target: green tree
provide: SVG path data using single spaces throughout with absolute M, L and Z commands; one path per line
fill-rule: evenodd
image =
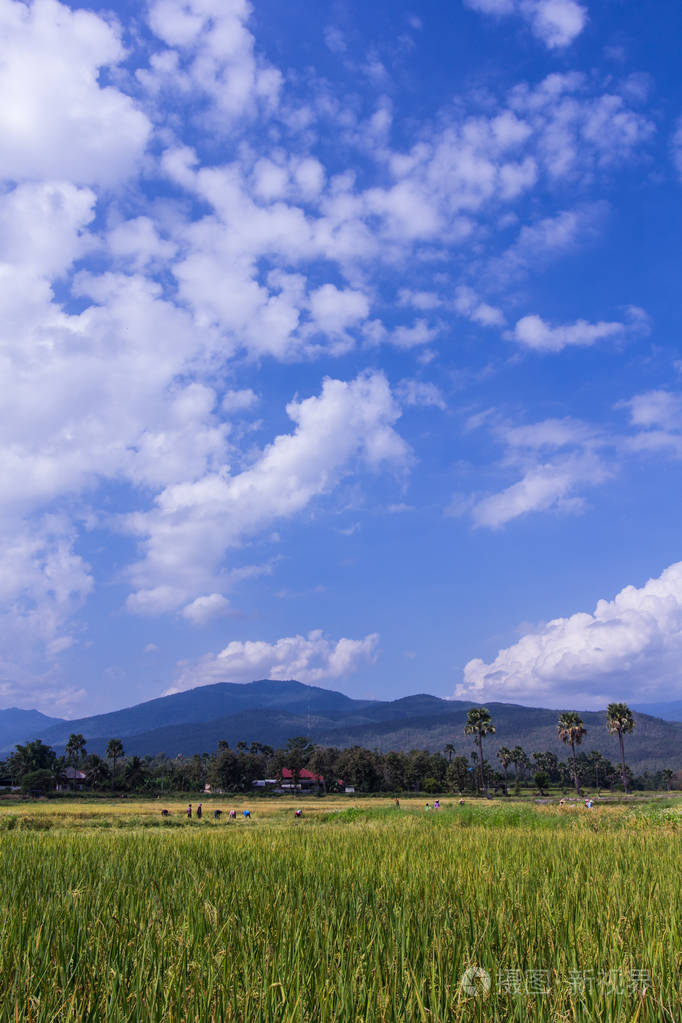
M 515 794 L 518 796 L 520 792 L 520 786 L 521 774 L 524 769 L 530 766 L 530 761 L 526 753 L 521 746 L 517 745 L 511 750 L 510 759 L 514 765 L 515 771 Z
M 617 734 L 619 742 L 621 759 L 621 776 L 624 790 L 627 794 L 629 789 L 624 753 L 624 734 L 631 733 L 636 725 L 631 711 L 625 703 L 609 703 L 607 710 L 607 717 L 606 722 L 608 731 L 612 734 Z
M 38 739 L 24 744 L 17 744 L 14 750 L 7 759 L 6 768 L 14 784 L 20 784 L 25 775 L 41 770 L 47 770 L 55 774 L 57 759 L 55 751 L 49 746 Z
M 72 733 L 67 741 L 65 749 L 65 756 L 68 764 L 75 767 L 79 765 L 86 755 L 86 741 L 84 737 L 81 733 Z
M 534 775 L 534 782 L 539 791 L 540 796 L 544 796 L 545 794 L 544 790 L 549 787 L 550 781 L 548 772 L 539 770 Z
M 96 754 L 89 754 L 86 759 L 84 765 L 84 769 L 86 776 L 86 783 L 89 788 L 101 788 L 109 778 L 110 774 L 108 766 L 104 760 Z
M 81 733 L 71 733 L 65 747 L 65 759 L 67 764 L 74 769 L 82 762 L 86 755 L 86 741 L 84 737 Z M 71 782 L 71 787 L 75 789 L 75 777 Z
M 111 785 L 112 791 L 114 787 L 116 771 L 116 764 L 124 755 L 124 748 L 121 740 L 117 738 L 113 738 L 109 740 L 106 749 L 106 757 L 112 761 Z
M 125 766 L 124 775 L 125 782 L 130 790 L 135 791 L 143 786 L 147 774 L 144 764 L 138 755 L 134 755 L 129 760 Z
M 453 761 L 448 765 L 446 777 L 451 786 L 456 789 L 461 794 L 469 781 L 470 775 L 468 768 L 468 762 L 465 756 L 459 755 L 454 757 Z
M 573 776 L 576 793 L 580 796 L 580 788 L 578 776 L 575 747 L 581 743 L 586 731 L 583 722 L 578 713 L 574 711 L 562 713 L 559 718 L 557 726 L 558 735 L 564 743 L 570 744 L 572 752 L 573 762 Z
M 537 769 L 545 772 L 549 775 L 551 783 L 560 781 L 561 776 L 558 757 L 553 751 L 544 751 L 542 752 L 536 752 L 532 754 L 533 760 L 535 760 Z
M 509 764 L 512 762 L 511 757 L 511 751 L 505 746 L 501 746 L 496 755 L 502 767 L 504 774 L 504 792 L 505 796 L 508 796 L 508 783 L 507 781 Z
M 26 773 L 21 780 L 21 787 L 23 792 L 45 792 L 54 790 L 56 780 L 53 771 L 46 769 L 39 769 Z
M 450 742 L 445 745 L 444 749 L 444 753 L 448 756 L 448 762 L 451 764 L 453 757 L 456 753 L 455 745 Z
M 308 761 L 314 750 L 308 739 L 302 736 L 298 736 L 288 740 L 286 749 L 282 759 L 282 766 L 287 768 L 291 771 L 294 796 L 297 793 L 299 784 L 301 770 L 307 765 Z
M 490 798 L 483 768 L 483 738 L 490 734 L 494 734 L 496 729 L 492 722 L 491 716 L 487 708 L 483 707 L 471 708 L 468 712 L 464 732 L 468 735 L 473 735 L 479 750 L 479 768 L 481 785 L 485 793 L 486 798 Z

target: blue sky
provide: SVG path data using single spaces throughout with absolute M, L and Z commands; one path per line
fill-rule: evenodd
M 682 570 L 679 535 L 682 381 L 679 263 L 682 115 L 679 56 L 682 10 L 677 3 L 486 0 L 307 4 L 227 0 L 165 0 L 107 5 L 1 0 L 0 305 L 3 463 L 0 706 L 32 706 L 67 717 L 102 711 L 204 683 L 290 677 L 364 697 L 391 698 L 419 691 L 468 699 L 583 708 L 682 695 Z

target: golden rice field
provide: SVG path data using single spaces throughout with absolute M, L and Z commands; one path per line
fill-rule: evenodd
M 396 809 L 387 801 L 303 801 L 304 818 L 293 819 L 293 802 L 254 800 L 251 820 L 213 822 L 208 802 L 203 821 L 186 821 L 180 802 L 164 803 L 173 813 L 162 820 L 159 802 L 108 801 L 0 805 L 0 1021 L 141 1021 L 282 1021 L 288 1023 L 408 1021 L 530 1021 L 649 1023 L 682 1020 L 682 804 L 669 801 L 635 806 L 568 807 L 451 801 L 438 812 L 425 813 L 422 802 Z M 225 797 L 220 807 L 240 806 Z

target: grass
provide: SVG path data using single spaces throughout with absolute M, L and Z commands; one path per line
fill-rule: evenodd
M 682 1002 L 682 902 L 678 881 L 682 816 L 679 800 L 655 805 L 564 808 L 478 801 L 426 814 L 419 803 L 397 811 L 388 800 L 359 805 L 340 801 L 303 801 L 304 819 L 293 819 L 294 802 L 258 801 L 252 821 L 219 822 L 187 822 L 181 815 L 183 804 L 167 804 L 174 814 L 163 822 L 159 805 L 130 801 L 72 804 L 41 803 L 0 808 L 0 1020 L 118 1023 L 231 1021 L 299 1023 L 406 1021 L 556 1021 L 560 1023 L 677 1023 Z M 491 987 L 485 998 L 478 980 L 469 995 L 460 982 L 469 967 L 486 969 Z

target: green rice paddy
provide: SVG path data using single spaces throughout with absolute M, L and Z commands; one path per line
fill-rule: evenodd
M 295 821 L 290 805 L 257 803 L 252 821 L 203 820 L 187 822 L 178 805 L 166 820 L 154 804 L 24 804 L 0 809 L 0 1020 L 112 1023 L 158 1021 L 286 1021 L 292 1023 L 408 1021 L 567 1021 L 678 1022 L 682 1017 L 682 810 L 673 803 L 594 809 L 472 803 L 431 812 L 365 804 L 332 806 L 321 799 Z

